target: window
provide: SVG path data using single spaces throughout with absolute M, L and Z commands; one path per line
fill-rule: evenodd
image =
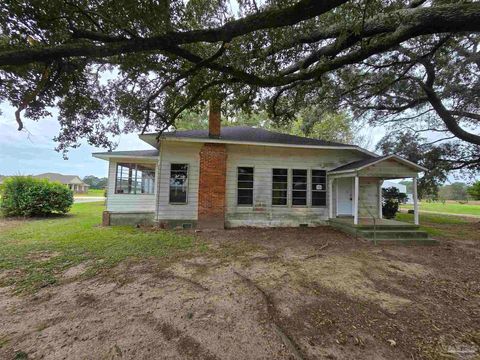
M 118 163 L 117 166 L 115 194 L 154 194 L 155 190 L 155 164 L 140 164 Z
M 237 204 L 240 205 L 253 206 L 253 196 L 254 174 L 254 167 L 238 167 L 237 178 Z
M 272 205 L 277 206 L 287 206 L 288 188 L 288 169 L 273 169 L 272 174 Z
M 301 169 L 293 169 L 292 174 L 292 206 L 307 206 L 307 170 Z
M 186 204 L 187 202 L 188 173 L 188 164 L 171 164 L 170 178 L 169 201 L 170 203 L 179 204 Z
M 312 170 L 312 177 L 311 181 L 312 191 L 312 207 L 319 206 L 326 206 L 326 170 Z

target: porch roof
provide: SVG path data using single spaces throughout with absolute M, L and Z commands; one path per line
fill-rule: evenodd
M 380 156 L 378 157 L 365 159 L 346 164 L 329 171 L 329 175 L 344 174 L 351 173 L 357 175 L 369 176 L 387 178 L 394 178 L 407 177 L 420 172 L 427 171 L 427 169 L 397 155 L 391 154 L 393 155 Z M 391 166 L 394 162 L 400 166 L 394 167 Z M 389 164 L 390 166 L 385 166 Z
M 129 159 L 156 160 L 159 155 L 159 150 L 135 150 L 133 151 L 115 151 L 107 152 L 93 153 L 92 156 L 99 159 L 108 160 L 111 158 L 122 159 Z

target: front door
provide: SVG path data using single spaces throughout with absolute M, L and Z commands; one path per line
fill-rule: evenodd
M 337 215 L 349 216 L 353 216 L 353 200 L 352 202 L 353 196 L 353 177 L 348 177 L 346 178 L 337 178 Z

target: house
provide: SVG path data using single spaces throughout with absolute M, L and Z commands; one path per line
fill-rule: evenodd
M 357 146 L 295 136 L 249 127 L 221 127 L 219 114 L 211 111 L 209 115 L 209 130 L 193 130 L 168 132 L 161 135 L 154 133 L 139 135 L 140 138 L 155 149 L 150 150 L 105 152 L 92 154 L 97 158 L 109 161 L 108 194 L 103 220 L 104 224 L 136 224 L 144 222 L 157 224 L 163 227 L 184 227 L 217 228 L 244 226 L 312 226 L 321 224 L 338 217 L 349 219 L 353 225 L 359 225 L 363 219 L 381 219 L 381 185 L 384 179 L 412 177 L 415 189 L 417 174 L 425 169 L 398 156 L 379 156 Z M 418 223 L 418 211 L 414 220 Z
M 35 178 L 46 179 L 56 182 L 59 182 L 65 185 L 75 193 L 88 193 L 89 185 L 83 182 L 79 176 L 75 175 L 65 175 L 57 173 L 43 173 L 41 174 L 32 176 Z
M 404 193 L 408 196 L 407 197 L 406 203 L 409 204 L 413 204 L 413 194 L 407 192 L 407 186 L 393 181 L 385 180 L 382 185 L 382 189 L 385 189 L 393 187 L 397 189 L 398 189 L 399 192 Z

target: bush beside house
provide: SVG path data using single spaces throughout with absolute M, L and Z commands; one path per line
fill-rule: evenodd
M 0 208 L 4 216 L 44 216 L 52 214 L 64 214 L 69 211 L 73 203 L 73 192 L 62 184 L 42 179 L 36 179 L 32 177 L 18 176 L 8 178 L 4 181 L 0 190 L 1 198 L 1 203 Z
M 405 193 L 401 193 L 396 187 L 390 187 L 382 190 L 382 195 L 383 199 L 382 204 L 382 214 L 384 218 L 391 219 L 395 218 L 396 213 L 398 212 L 400 203 L 405 203 L 407 199 L 407 195 Z

